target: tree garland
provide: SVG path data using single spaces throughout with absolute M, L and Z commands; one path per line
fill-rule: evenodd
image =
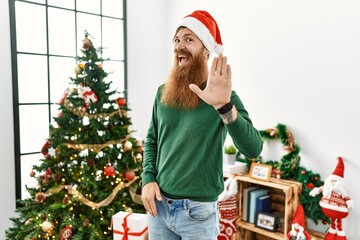
M 309 192 L 315 187 L 323 186 L 324 182 L 321 179 L 319 174 L 300 166 L 300 147 L 296 143 L 293 135 L 284 124 L 279 124 L 274 128 L 270 128 L 258 131 L 263 141 L 270 140 L 280 140 L 283 146 L 283 149 L 288 152 L 282 156 L 279 161 L 273 160 L 265 161 L 262 156 L 255 158 L 249 158 L 238 152 L 237 157 L 238 161 L 246 163 L 249 167 L 254 162 L 270 165 L 272 166 L 272 177 L 292 180 L 297 181 L 302 183 L 302 191 L 300 195 L 300 201 L 304 208 L 305 215 L 313 220 L 317 224 L 320 219 L 323 224 L 330 223 L 329 219 L 324 215 L 318 203 L 319 203 L 321 196 L 319 195 L 315 197 L 310 197 Z

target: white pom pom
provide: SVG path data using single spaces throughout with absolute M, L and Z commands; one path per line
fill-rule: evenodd
M 224 49 L 222 45 L 217 44 L 214 49 L 214 52 L 217 54 L 222 54 L 224 51 Z

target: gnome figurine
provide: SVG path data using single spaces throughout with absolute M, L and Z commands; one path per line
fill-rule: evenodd
M 286 240 L 315 240 L 311 236 L 306 230 L 305 217 L 303 206 L 300 204 L 298 204 L 297 208 L 293 217 L 291 228 L 291 230 L 287 233 L 286 238 Z
M 323 186 L 315 188 L 308 194 L 313 197 L 322 192 L 323 195 L 319 203 L 321 207 L 323 212 L 331 221 L 331 226 L 328 231 L 325 237 L 325 240 L 345 240 L 347 239 L 344 231 L 342 227 L 342 219 L 347 217 L 349 213 L 349 209 L 353 208 L 354 204 L 348 195 L 343 184 L 344 172 L 344 163 L 342 158 L 338 156 L 338 163 L 336 168 L 333 173 L 326 178 Z

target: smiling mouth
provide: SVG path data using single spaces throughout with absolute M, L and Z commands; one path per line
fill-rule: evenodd
M 183 55 L 179 55 L 178 58 L 178 62 L 180 66 L 185 64 L 189 59 L 189 56 Z

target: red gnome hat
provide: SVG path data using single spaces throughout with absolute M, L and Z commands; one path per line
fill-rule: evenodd
M 182 26 L 186 27 L 192 31 L 202 42 L 206 48 L 210 52 L 210 56 L 214 52 L 220 55 L 224 51 L 221 38 L 220 31 L 216 22 L 214 18 L 206 11 L 201 10 L 197 10 L 183 18 L 178 27 Z
M 336 179 L 340 179 L 344 178 L 344 167 L 345 169 L 343 159 L 340 157 L 338 157 L 338 163 L 335 169 L 332 174 L 332 178 L 333 177 Z
M 300 204 L 298 204 L 297 208 L 293 217 L 292 224 L 296 224 L 296 223 L 298 224 L 305 229 L 305 218 L 303 206 Z

